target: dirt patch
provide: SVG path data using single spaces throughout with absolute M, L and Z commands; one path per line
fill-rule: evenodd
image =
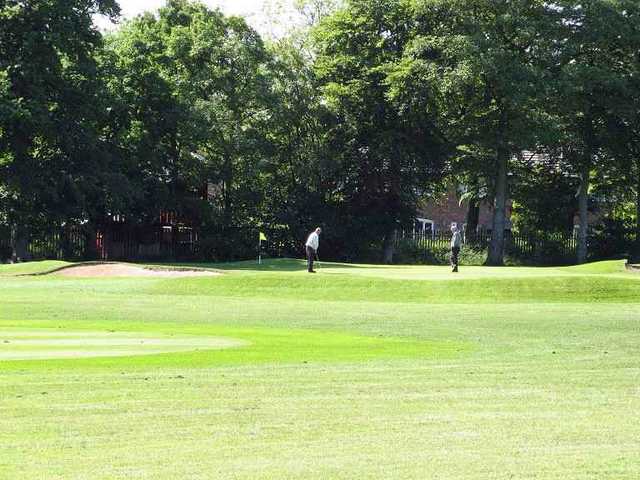
M 175 269 L 154 267 L 150 268 L 128 264 L 115 264 L 80 265 L 75 267 L 66 268 L 55 273 L 55 275 L 80 278 L 81 277 L 93 278 L 108 277 L 149 277 L 172 278 L 197 277 L 206 276 L 218 276 L 220 273 L 212 271 L 197 269 Z

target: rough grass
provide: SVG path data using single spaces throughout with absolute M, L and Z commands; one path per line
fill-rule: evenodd
M 306 478 L 310 479 L 399 478 L 637 479 L 640 475 L 639 379 L 640 309 L 640 276 L 624 272 L 621 261 L 558 269 L 465 269 L 453 280 L 445 268 L 321 265 L 317 276 L 303 274 L 299 261 L 269 262 L 258 270 L 253 263 L 214 266 L 228 271 L 221 277 L 190 279 L 66 279 L 55 277 L 5 277 L 0 279 L 0 350 L 3 332 L 80 334 L 115 333 L 136 338 L 227 338 L 247 343 L 239 348 L 162 353 L 158 355 L 0 362 L 0 478 L 95 479 Z
M 10 264 L 0 264 L 0 276 L 10 276 L 29 275 L 45 273 L 70 265 L 69 262 L 50 260 L 50 261 Z

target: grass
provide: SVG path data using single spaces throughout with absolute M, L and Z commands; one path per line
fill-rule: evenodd
M 95 479 L 132 478 L 156 479 L 261 478 L 349 479 L 353 478 L 568 479 L 637 479 L 640 475 L 640 425 L 637 414 L 640 409 L 640 276 L 625 271 L 621 261 L 562 268 L 464 268 L 459 276 L 451 276 L 445 267 L 411 267 L 321 264 L 318 276 L 304 274 L 302 262 L 270 261 L 258 268 L 253 262 L 210 266 L 226 272 L 220 277 L 172 279 L 83 279 L 15 276 L 19 272 L 49 271 L 50 263 L 0 267 L 0 478 Z M 81 358 L 67 358 L 76 349 Z
M 9 264 L 0 264 L 0 277 L 5 276 L 14 276 L 29 275 L 42 274 L 48 272 L 70 265 L 69 262 L 51 260 L 47 261 L 25 263 Z

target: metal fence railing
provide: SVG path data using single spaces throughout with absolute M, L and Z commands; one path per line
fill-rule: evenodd
M 296 253 L 297 243 L 289 238 L 292 236 L 281 228 L 264 229 L 256 227 L 233 227 L 221 228 L 204 234 L 198 230 L 185 225 L 130 225 L 119 223 L 108 225 L 91 230 L 83 226 L 54 227 L 31 232 L 26 243 L 27 258 L 31 260 L 53 259 L 78 260 L 82 259 L 112 261 L 171 261 L 175 260 L 186 261 L 206 260 L 213 261 L 237 260 L 257 257 L 259 248 L 258 235 L 261 230 L 266 234 L 267 240 L 261 244 L 261 254 L 272 257 L 290 256 Z M 10 229 L 0 229 L 0 262 L 9 259 L 12 253 L 12 242 Z
M 525 258 L 538 263 L 570 263 L 575 260 L 577 253 L 578 240 L 576 235 L 572 234 L 551 233 L 545 234 L 524 234 L 507 231 L 505 235 L 505 253 L 514 257 Z M 408 231 L 399 231 L 396 240 L 396 246 L 400 248 L 408 246 L 415 250 L 425 253 L 436 253 L 450 249 L 451 234 L 445 231 L 435 232 Z M 467 232 L 463 237 L 464 246 L 478 250 L 486 249 L 491 241 L 491 232 L 481 231 L 476 233 Z
M 80 259 L 85 257 L 87 250 L 87 236 L 79 227 L 62 227 L 49 230 L 39 231 L 32 232 L 26 242 L 26 252 L 29 259 L 54 259 L 58 260 L 67 259 Z M 12 234 L 9 228 L 0 228 L 0 261 L 10 258 L 13 252 L 12 239 Z
M 72 260 L 88 259 L 130 261 L 170 261 L 174 260 L 189 261 L 201 260 L 214 261 L 225 261 L 252 258 L 258 256 L 258 233 L 263 230 L 268 240 L 262 243 L 262 254 L 271 257 L 301 256 L 302 240 L 283 226 L 270 228 L 248 227 L 231 227 L 209 231 L 205 233 L 184 225 L 161 225 L 149 226 L 114 224 L 109 226 L 91 230 L 85 225 L 54 227 L 31 232 L 26 245 L 28 257 L 33 260 L 49 259 Z M 517 232 L 505 232 L 505 255 L 533 264 L 565 264 L 576 263 L 578 239 L 573 233 L 549 233 L 525 234 Z M 396 251 L 409 251 L 408 262 L 415 256 L 422 261 L 444 257 L 450 246 L 451 236 L 449 232 L 423 232 L 410 230 L 396 232 Z M 600 232 L 590 234 L 588 245 L 590 260 L 618 257 L 640 249 L 634 234 L 614 235 Z M 486 231 L 463 235 L 465 251 L 486 252 L 491 240 L 491 233 Z M 0 224 L 0 262 L 11 258 L 12 246 L 11 231 Z M 328 241 L 327 248 L 336 242 Z

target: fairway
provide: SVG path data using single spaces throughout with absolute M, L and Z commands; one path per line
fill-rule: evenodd
M 120 333 L 113 331 L 107 332 L 59 330 L 15 329 L 0 329 L 0 361 L 8 360 L 48 359 L 145 355 L 171 352 L 218 349 L 244 346 L 245 342 L 224 338 L 214 338 L 191 336 L 154 336 Z
M 31 276 L 69 266 L 62 261 L 0 266 L 0 479 L 356 479 L 640 479 L 640 274 L 628 272 L 620 260 L 563 268 L 515 268 L 462 267 L 459 275 L 451 275 L 446 267 L 352 265 L 323 263 L 317 276 L 305 274 L 303 261 L 271 259 L 259 267 L 253 262 L 201 265 L 221 274 L 195 277 L 77 277 L 54 274 Z

